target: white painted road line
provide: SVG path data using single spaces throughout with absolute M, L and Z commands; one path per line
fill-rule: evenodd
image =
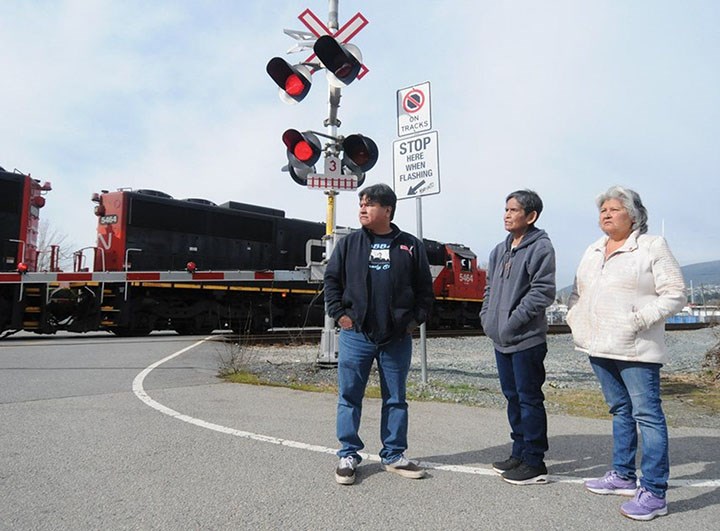
M 147 405 L 168 416 L 203 428 L 238 437 L 316 452 L 336 455 L 336 449 L 239 430 L 212 423 L 180 413 L 159 403 L 150 397 L 144 389 L 143 384 L 144 380 L 154 369 L 167 362 L 202 344 L 210 338 L 206 338 L 176 352 L 152 364 L 139 373 L 133 380 L 132 390 L 137 397 Z M 498 476 L 492 469 L 430 462 L 419 463 L 426 468 L 461 473 L 480 475 Z M 693 480 L 671 479 L 668 485 L 675 487 L 715 488 L 720 487 L 720 480 L 700 479 Z M 587 478 L 549 475 L 548 480 L 554 482 L 582 484 Z M 364 460 L 380 462 L 380 457 L 375 454 L 360 453 Z

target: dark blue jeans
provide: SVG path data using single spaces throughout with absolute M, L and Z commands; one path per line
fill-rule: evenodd
M 383 463 L 388 464 L 400 458 L 407 448 L 408 414 L 408 405 L 406 401 L 406 384 L 411 362 L 412 340 L 409 334 L 401 339 L 382 346 L 377 346 L 366 338 L 364 334 L 349 330 L 341 330 L 339 336 L 338 373 L 339 392 L 337 410 L 337 436 L 342 448 L 336 453 L 340 457 L 354 456 L 360 460 L 358 452 L 365 447 L 359 435 L 363 399 L 373 361 L 377 360 L 381 388 L 382 404 L 380 426 L 380 435 L 383 445 L 379 454 Z
M 512 449 L 512 456 L 521 460 L 531 466 L 537 467 L 544 464 L 544 454 L 548 450 L 547 427 L 547 420 L 542 389 L 545 379 L 544 359 L 547 353 L 547 344 L 543 343 L 532 348 L 512 353 L 495 352 L 500 382 L 503 393 L 507 400 L 507 414 L 511 429 Z

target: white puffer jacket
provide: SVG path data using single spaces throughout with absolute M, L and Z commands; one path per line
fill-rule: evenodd
M 681 271 L 664 238 L 659 236 L 639 235 L 636 230 L 628 238 L 624 245 L 605 260 L 604 256 L 607 237 L 603 237 L 588 247 L 578 268 L 573 291 L 568 304 L 567 322 L 571 328 L 576 349 L 598 357 L 661 364 L 667 361 L 664 337 L 664 324 L 666 319 L 679 311 L 686 303 L 685 286 Z

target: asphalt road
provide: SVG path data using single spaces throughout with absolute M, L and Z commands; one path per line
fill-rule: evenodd
M 334 395 L 223 383 L 215 377 L 219 361 L 218 344 L 166 334 L 139 339 L 124 339 L 101 335 L 47 337 L 13 336 L 0 343 L 0 529 L 534 529 L 634 529 L 641 525 L 657 529 L 716 529 L 720 516 L 720 423 L 717 429 L 671 429 L 671 488 L 668 494 L 670 514 L 646 524 L 626 520 L 617 510 L 624 498 L 594 495 L 582 490 L 582 478 L 604 474 L 611 459 L 610 423 L 562 416 L 549 418 L 550 450 L 547 459 L 552 481 L 548 485 L 520 487 L 504 483 L 490 470 L 489 463 L 510 454 L 504 411 L 435 403 L 411 403 L 410 455 L 432 467 L 426 480 L 408 480 L 381 470 L 378 460 L 379 401 L 366 400 L 362 431 L 369 455 L 359 468 L 357 484 L 343 487 L 334 482 Z

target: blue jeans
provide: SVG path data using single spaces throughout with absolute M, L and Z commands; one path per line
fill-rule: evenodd
M 408 410 L 406 399 L 406 383 L 410 366 L 412 350 L 412 340 L 409 334 L 400 339 L 381 346 L 376 345 L 367 339 L 365 335 L 351 330 L 341 330 L 339 336 L 338 371 L 339 394 L 338 399 L 336 432 L 342 448 L 336 453 L 340 457 L 354 456 L 360 460 L 358 452 L 365 447 L 358 434 L 360 425 L 363 399 L 373 361 L 377 360 L 382 400 L 380 435 L 383 445 L 379 455 L 385 464 L 391 463 L 400 458 L 407 448 Z
M 543 343 L 534 347 L 512 353 L 495 352 L 501 388 L 507 400 L 507 414 L 511 430 L 511 438 L 513 442 L 511 455 L 534 467 L 544 466 L 544 454 L 548 450 L 547 427 L 547 420 L 542 389 L 545 379 L 544 359 L 547 353 L 547 344 Z
M 642 439 L 642 449 L 640 485 L 657 496 L 665 497 L 669 475 L 669 459 L 667 426 L 661 404 L 660 391 L 660 364 L 622 361 L 591 356 L 589 359 L 593 369 L 600 382 L 605 399 L 613 416 L 613 468 L 622 476 L 636 480 L 636 456 L 638 444 L 638 426 Z

